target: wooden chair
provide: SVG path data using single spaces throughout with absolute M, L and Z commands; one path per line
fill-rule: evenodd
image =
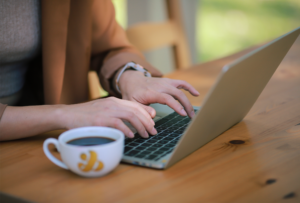
M 174 56 L 176 69 L 184 69 L 188 68 L 191 64 L 190 53 L 188 47 L 186 36 L 185 36 L 183 23 L 179 0 L 166 0 L 167 14 L 168 18 L 167 21 L 160 23 L 153 23 L 147 22 L 134 25 L 128 28 L 126 31 L 129 41 L 141 51 L 148 51 L 157 48 L 165 46 L 171 46 Z
M 132 26 L 127 29 L 126 32 L 129 41 L 141 51 L 148 51 L 157 48 L 165 46 L 171 46 L 174 56 L 176 69 L 180 70 L 188 68 L 191 64 L 190 53 L 188 47 L 183 25 L 181 11 L 180 7 L 179 0 L 166 0 L 166 3 L 168 20 L 164 22 L 160 23 L 149 23 L 151 22 L 140 23 Z M 90 71 L 88 76 L 89 86 L 90 100 L 102 97 L 107 95 L 107 92 L 104 91 L 101 86 L 96 71 Z
M 88 79 L 89 95 L 89 100 L 92 100 L 107 96 L 108 94 L 102 87 L 100 83 L 99 78 L 96 72 L 97 71 L 89 71 L 88 75 Z

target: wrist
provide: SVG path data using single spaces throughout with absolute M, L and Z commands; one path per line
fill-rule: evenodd
M 115 88 L 119 94 L 121 94 L 120 83 L 119 83 L 121 78 L 125 72 L 131 71 L 138 72 L 142 73 L 145 77 L 151 77 L 151 73 L 147 71 L 148 70 L 144 68 L 140 65 L 133 62 L 129 62 L 118 71 L 115 75 L 114 80 L 115 84 Z
M 121 95 L 117 89 L 117 83 L 116 82 L 117 78 L 121 71 L 124 66 L 122 66 L 122 67 L 117 70 L 119 71 L 116 71 L 113 77 L 112 81 L 111 85 L 112 83 L 112 87 L 114 91 L 115 91 L 117 95 Z
M 140 72 L 133 70 L 126 70 L 128 71 L 124 72 L 120 78 L 119 83 L 120 91 L 123 92 L 125 88 L 126 90 L 126 85 L 129 84 L 129 81 L 136 81 L 137 76 L 138 77 L 143 77 L 144 79 L 144 76 L 142 72 Z
M 66 117 L 67 111 L 64 109 L 68 106 L 66 105 L 61 104 L 59 105 L 52 105 L 53 109 L 54 110 L 50 111 L 50 124 L 51 122 L 54 128 L 55 129 L 67 129 L 66 121 L 69 120 Z

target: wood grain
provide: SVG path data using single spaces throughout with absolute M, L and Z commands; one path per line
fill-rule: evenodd
M 42 151 L 42 142 L 49 137 L 57 137 L 62 131 L 50 132 L 30 138 L 4 142 L 0 142 L 0 191 L 36 202 L 300 202 L 300 45 L 300 38 L 299 38 L 283 61 L 251 110 L 244 120 L 167 170 L 163 171 L 121 164 L 111 173 L 105 177 L 92 179 L 82 178 L 66 170 L 59 168 L 48 160 Z M 187 70 L 174 72 L 166 77 L 188 80 L 202 94 L 197 98 L 188 96 L 193 105 L 200 105 L 205 95 L 215 80 L 223 65 L 242 55 L 250 49 L 232 56 L 195 66 Z

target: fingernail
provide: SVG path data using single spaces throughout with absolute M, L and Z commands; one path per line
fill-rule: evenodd
M 153 125 L 155 125 L 155 122 L 151 119 Z
M 156 135 L 157 134 L 157 130 L 153 127 L 152 132 L 152 134 Z
M 129 133 L 129 137 L 132 138 L 134 138 L 134 136 L 133 132 L 130 131 Z
M 182 116 L 187 116 L 187 114 L 185 110 L 183 109 L 182 108 L 181 113 L 184 115 Z
M 145 131 L 144 136 L 146 138 L 150 137 L 149 136 L 147 132 L 148 131 Z
M 195 114 L 194 110 L 192 110 L 190 116 L 191 114 L 191 118 L 193 118 Z

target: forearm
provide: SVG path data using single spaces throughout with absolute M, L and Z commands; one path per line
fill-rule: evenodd
M 36 135 L 40 133 L 52 130 L 64 128 L 61 121 L 62 117 L 62 113 L 61 109 L 62 105 L 45 105 L 41 106 L 14 107 L 8 106 L 4 112 L 1 119 L 0 126 L 0 141 L 17 139 L 30 136 Z

